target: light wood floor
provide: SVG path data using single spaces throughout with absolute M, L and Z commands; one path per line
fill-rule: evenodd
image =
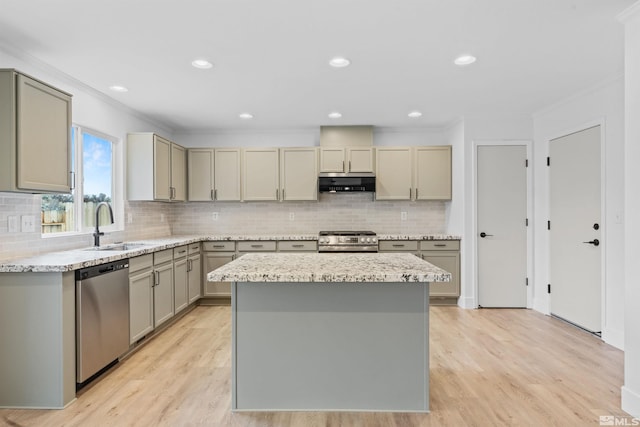
M 230 354 L 231 334 L 230 307 L 203 307 L 192 311 L 79 395 L 78 399 L 64 410 L 0 410 L 0 425 L 17 426 L 347 426 L 487 426 L 510 425 L 545 426 L 597 426 L 600 415 L 627 415 L 620 410 L 620 390 L 623 380 L 623 353 L 603 343 L 599 339 L 560 321 L 530 310 L 463 310 L 456 307 L 431 307 L 431 379 L 430 414 L 374 413 L 230 413 Z

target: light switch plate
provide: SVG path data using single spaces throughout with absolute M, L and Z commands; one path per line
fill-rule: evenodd
M 19 228 L 18 216 L 16 215 L 12 215 L 7 217 L 8 227 L 8 232 L 11 233 L 16 233 L 20 231 Z
M 21 218 L 21 231 L 24 232 L 35 232 L 35 216 L 31 215 L 22 215 Z
M 403 221 L 407 220 L 407 212 L 403 211 L 402 213 L 401 211 L 401 220 Z
M 219 217 L 219 213 L 217 212 L 213 212 L 212 215 L 212 220 L 214 221 L 218 221 Z
M 290 212 L 289 215 L 289 219 L 290 221 L 294 221 L 295 219 L 295 214 L 294 212 Z

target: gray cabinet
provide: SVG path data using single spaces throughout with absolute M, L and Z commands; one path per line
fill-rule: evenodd
M 316 148 L 280 148 L 280 187 L 281 195 L 280 200 L 285 201 L 292 201 L 317 200 L 318 196 L 318 160 Z
M 243 189 L 243 200 L 248 201 L 273 201 L 280 200 L 279 171 L 279 160 L 277 148 L 248 148 L 242 150 L 242 157 L 243 161 L 242 165 L 243 175 L 242 185 Z
M 211 282 L 207 281 L 207 274 L 211 271 L 235 259 L 235 255 L 236 243 L 229 241 L 223 241 L 221 242 L 203 242 L 203 267 L 202 271 L 203 289 L 203 297 L 220 297 L 229 298 L 231 295 L 231 286 L 230 282 Z
M 430 299 L 432 304 L 446 304 L 455 305 L 460 294 L 460 253 L 459 255 L 460 244 L 459 240 L 436 240 L 432 241 L 420 241 L 421 255 L 423 259 L 451 273 L 452 277 L 451 282 L 436 282 L 430 283 Z
M 278 252 L 317 252 L 317 241 L 314 240 L 310 241 L 302 241 L 296 240 L 288 241 L 285 240 L 277 242 L 277 246 Z
M 188 306 L 189 303 L 188 298 L 188 278 L 189 274 L 188 267 L 187 250 L 188 250 L 186 245 L 173 248 L 174 276 L 174 299 L 173 303 L 174 307 L 174 314 L 178 313 Z
M 201 297 L 202 293 L 202 280 L 200 244 L 199 242 L 188 245 L 187 272 L 187 277 L 188 287 L 187 291 L 188 301 L 189 304 L 193 303 Z
M 373 147 L 320 147 L 320 172 L 374 172 L 373 151 Z
M 411 200 L 414 194 L 412 178 L 412 151 L 411 147 L 378 147 L 376 150 L 376 200 Z
M 153 261 L 153 254 L 130 258 L 129 273 L 129 299 L 130 329 L 130 344 L 133 344 L 154 329 L 153 308 L 153 290 L 154 284 Z
M 193 201 L 241 201 L 241 187 L 240 166 L 241 162 L 240 149 L 193 148 L 188 150 L 188 200 Z
M 414 170 L 415 200 L 451 200 L 452 196 L 452 146 L 432 146 L 430 147 L 415 147 L 414 158 Z
M 36 193 L 70 193 L 71 187 L 71 96 L 51 86 L 11 69 L 1 69 L 0 74 L 0 153 L 0 191 Z
M 186 201 L 186 149 L 154 133 L 130 133 L 127 137 L 127 200 Z
M 157 327 L 171 318 L 174 314 L 174 276 L 173 253 L 172 249 L 167 249 L 153 254 L 154 260 L 154 281 L 153 296 L 154 318 L 154 326 Z

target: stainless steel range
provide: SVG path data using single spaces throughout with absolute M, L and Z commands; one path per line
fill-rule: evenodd
M 378 240 L 375 232 L 369 231 L 320 231 L 318 241 L 318 251 L 326 253 L 330 252 L 334 253 L 339 252 L 378 252 Z

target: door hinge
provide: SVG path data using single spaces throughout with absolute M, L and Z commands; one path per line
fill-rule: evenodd
M 550 295 L 551 291 L 551 286 L 552 285 L 548 284 L 548 292 Z
M 525 220 L 525 225 L 527 228 L 529 224 L 528 219 L 527 217 Z
M 528 164 L 528 159 L 525 159 L 525 167 L 528 167 L 529 163 Z
M 550 166 L 550 157 L 547 157 L 547 166 Z
M 526 286 L 529 286 L 528 278 L 529 277 L 525 278 L 525 282 Z
M 547 222 L 547 229 L 550 230 L 551 228 L 551 223 L 549 219 Z

